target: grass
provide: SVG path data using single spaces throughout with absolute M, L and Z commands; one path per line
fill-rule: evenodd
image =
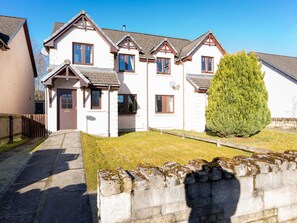
M 117 138 L 105 138 L 92 136 L 81 132 L 82 143 L 83 147 L 84 163 L 86 174 L 88 190 L 95 190 L 96 188 L 97 171 L 100 169 L 116 169 L 118 166 L 128 170 L 135 169 L 138 163 L 151 163 L 155 165 L 162 165 L 166 162 L 171 161 L 175 161 L 185 165 L 189 160 L 198 159 L 205 159 L 209 161 L 216 157 L 221 156 L 230 158 L 237 155 L 250 155 L 250 153 L 225 147 L 216 148 L 216 145 L 189 139 L 185 139 L 156 132 L 136 132 L 123 135 Z
M 31 139 L 27 138 L 19 138 L 15 140 L 11 143 L 7 143 L 0 146 L 0 153 L 3 153 L 12 149 L 29 141 Z
M 219 139 L 224 142 L 227 142 L 242 145 L 258 148 L 267 149 L 274 151 L 281 152 L 287 150 L 297 150 L 297 133 L 281 132 L 282 131 L 264 129 L 259 133 L 251 137 L 247 138 L 220 138 L 216 136 L 212 136 L 207 134 L 208 133 L 201 133 L 190 131 L 184 131 L 185 135 L 186 134 L 202 137 L 201 138 L 215 139 Z M 184 132 L 181 130 L 172 130 L 179 133 Z

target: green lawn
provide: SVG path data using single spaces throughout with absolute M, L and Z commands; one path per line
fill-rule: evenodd
M 11 143 L 7 143 L 0 146 L 0 153 L 2 153 L 10 150 L 16 147 L 29 141 L 29 138 L 19 138 L 17 139 Z
M 297 134 L 295 133 L 283 132 L 275 130 L 270 130 L 264 129 L 259 133 L 251 137 L 247 138 L 221 138 L 214 136 L 209 135 L 206 133 L 201 133 L 188 131 L 184 131 L 184 133 L 189 135 L 198 136 L 202 138 L 215 139 L 219 139 L 223 142 L 227 142 L 242 145 L 249 146 L 257 148 L 267 149 L 280 152 L 282 151 L 289 150 L 297 150 Z M 182 133 L 183 131 L 181 130 L 171 130 L 175 132 Z
M 91 190 L 96 190 L 96 174 L 99 169 L 115 169 L 119 167 L 130 170 L 136 168 L 137 164 L 142 163 L 151 163 L 155 165 L 162 165 L 166 162 L 171 161 L 175 161 L 184 164 L 193 159 L 205 159 L 210 161 L 215 157 L 228 157 L 230 158 L 237 155 L 250 155 L 250 153 L 225 147 L 221 147 L 217 148 L 216 145 L 189 139 L 183 139 L 180 137 L 172 136 L 150 131 L 152 132 L 139 132 L 129 133 L 116 138 L 105 138 L 92 136 L 84 133 L 81 133 L 83 147 L 84 163 L 86 174 L 88 189 Z

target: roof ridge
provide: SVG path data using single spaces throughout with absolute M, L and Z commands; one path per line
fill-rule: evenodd
M 261 54 L 268 55 L 277 56 L 288 57 L 293 58 L 297 58 L 297 56 L 291 56 L 283 55 L 268 53 L 264 53 L 253 51 L 251 51 L 257 54 Z
M 189 43 L 182 48 L 181 50 L 187 46 L 192 43 L 206 34 L 213 33 L 210 31 L 208 31 L 198 37 L 191 41 L 189 42 L 191 43 Z
M 119 30 L 108 28 L 101 28 L 104 30 L 118 31 L 119 32 L 130 33 L 139 34 L 152 36 L 161 37 L 175 39 L 190 41 L 189 39 L 174 37 L 167 36 L 155 34 L 144 33 L 138 32 L 131 31 L 133 32 L 131 32 Z
M 5 17 L 12 18 L 21 19 L 28 20 L 26 18 L 22 17 L 11 16 L 5 15 L 1 15 L 0 13 L 0 17 Z

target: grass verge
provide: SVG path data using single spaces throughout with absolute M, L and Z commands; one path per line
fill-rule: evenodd
M 185 132 L 184 133 L 188 135 L 198 136 L 202 138 L 215 139 L 219 139 L 223 142 L 227 142 L 241 145 L 270 150 L 280 152 L 287 150 L 297 150 L 297 135 L 296 133 L 284 132 L 273 130 L 264 129 L 259 133 L 248 138 L 237 137 L 231 138 L 218 138 L 220 137 L 210 135 L 204 132 L 202 133 L 190 131 L 175 130 L 171 130 L 171 131 L 181 133 Z
M 12 149 L 18 146 L 28 142 L 31 139 L 27 138 L 19 138 L 15 140 L 11 143 L 7 143 L 0 146 L 0 153 L 3 153 Z
M 85 171 L 87 180 L 88 190 L 95 190 L 96 188 L 97 171 L 100 169 L 116 169 L 118 166 L 128 170 L 135 169 L 138 163 L 151 163 L 155 165 L 162 165 L 166 162 L 173 161 L 185 164 L 190 160 L 197 159 L 205 159 L 209 161 L 216 157 L 228 157 L 230 158 L 237 155 L 250 155 L 250 153 L 225 147 L 216 148 L 216 145 L 189 139 L 183 139 L 179 137 L 172 136 L 151 131 L 153 132 L 139 132 L 129 133 L 116 138 L 107 138 L 97 137 L 83 133 L 81 134 L 83 149 Z

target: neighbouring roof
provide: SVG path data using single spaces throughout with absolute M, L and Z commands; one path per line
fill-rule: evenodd
M 212 35 L 212 38 L 215 38 L 211 30 L 205 33 L 193 41 L 187 39 L 170 37 L 157 35 L 148 34 L 135 32 L 130 32 L 110 29 L 104 28 L 101 29 L 98 27 L 107 38 L 115 45 L 125 38 L 125 37 L 130 36 L 132 40 L 136 42 L 139 47 L 141 48 L 141 52 L 140 57 L 149 58 L 153 58 L 151 55 L 155 48 L 165 41 L 167 41 L 177 53 L 177 58 L 182 59 L 187 57 L 193 53 L 207 38 L 210 35 Z M 51 36 L 44 42 L 47 43 L 56 36 L 77 18 L 82 14 L 87 16 L 83 10 L 81 13 L 77 15 L 69 21 L 67 23 L 57 22 L 54 25 Z M 217 40 L 215 42 L 218 46 L 220 50 L 224 53 L 225 51 Z
M 196 91 L 201 92 L 206 92 L 208 89 L 210 85 L 210 80 L 212 79 L 213 75 L 207 74 L 206 75 L 200 74 L 188 74 L 187 73 L 186 78 L 194 87 Z
M 26 21 L 26 19 L 22 18 L 12 17 L 8 16 L 4 16 L 0 15 L 0 38 L 7 46 L 21 28 L 24 24 Z
M 256 55 L 263 64 L 267 64 L 278 70 L 291 78 L 297 81 L 297 57 L 294 57 L 279 55 L 270 54 L 255 52 Z
M 101 87 L 110 86 L 108 85 L 118 87 L 120 86 L 120 82 L 116 73 L 116 72 L 111 69 L 107 69 L 94 67 L 86 67 L 76 66 L 65 62 L 61 64 L 62 65 L 52 67 L 47 71 L 49 71 L 47 75 L 46 76 L 42 78 L 42 82 L 44 83 L 49 79 L 60 73 L 62 71 L 68 66 L 70 67 L 75 74 L 79 77 L 88 85 L 101 86 Z
M 26 39 L 26 43 L 28 47 L 29 53 L 34 74 L 34 77 L 37 77 L 37 71 L 35 63 L 33 51 L 30 38 L 27 24 L 27 20 L 24 18 L 22 18 L 7 16 L 0 15 L 0 47 L 4 48 L 5 49 L 9 49 L 9 45 L 12 40 L 22 27 L 24 27 L 24 30 Z

